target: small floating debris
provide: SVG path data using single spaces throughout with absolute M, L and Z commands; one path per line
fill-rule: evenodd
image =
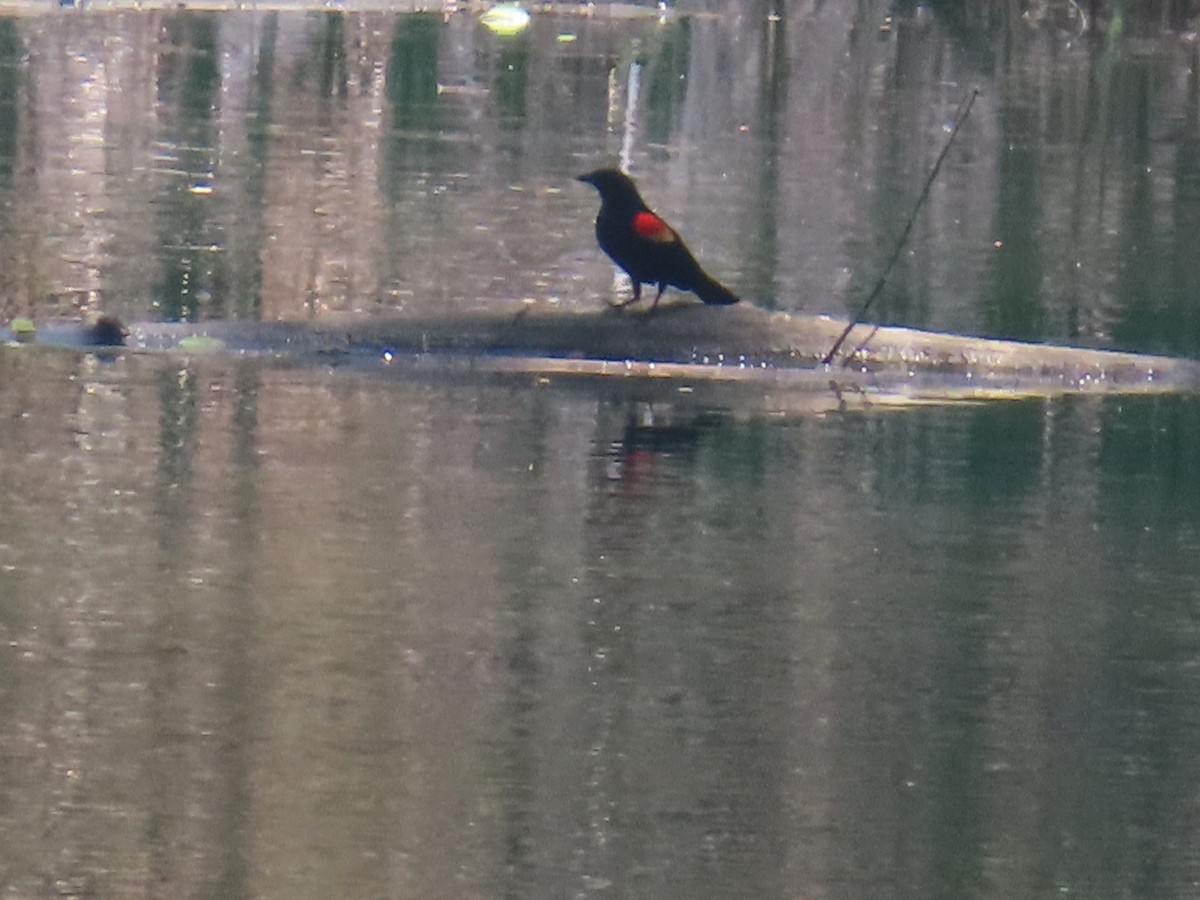
M 36 326 L 32 319 L 23 317 L 13 318 L 10 324 L 10 329 L 15 340 L 20 341 L 30 341 L 34 339 L 36 335 Z
M 515 4 L 500 4 L 484 12 L 480 17 L 481 24 L 493 33 L 503 37 L 514 36 L 525 30 L 530 25 L 531 17 L 528 11 Z
M 197 334 L 185 337 L 180 340 L 178 346 L 180 350 L 192 353 L 207 353 L 220 351 L 225 348 L 225 343 L 219 339 L 206 335 Z

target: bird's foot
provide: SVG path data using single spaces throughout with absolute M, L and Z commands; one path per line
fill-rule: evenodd
M 615 301 L 611 300 L 605 301 L 609 308 L 618 311 L 622 311 L 629 306 L 637 302 L 640 298 L 636 297 L 632 297 L 628 299 Z

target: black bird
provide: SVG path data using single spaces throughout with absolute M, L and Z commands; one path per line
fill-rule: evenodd
M 740 298 L 705 272 L 676 232 L 647 206 L 630 177 L 619 169 L 603 168 L 578 177 L 579 181 L 593 185 L 601 195 L 601 207 L 595 222 L 596 237 L 600 247 L 631 279 L 633 290 L 632 299 L 610 305 L 622 307 L 640 300 L 642 283 L 658 284 L 658 292 L 651 306 L 653 311 L 668 286 L 695 293 L 705 304 L 725 305 L 737 303 Z

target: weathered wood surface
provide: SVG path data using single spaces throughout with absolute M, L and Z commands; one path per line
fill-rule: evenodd
M 198 324 L 148 323 L 130 325 L 127 352 L 222 352 L 263 354 L 298 361 L 341 361 L 363 365 L 417 358 L 469 363 L 476 369 L 537 374 L 704 379 L 829 384 L 931 395 L 996 396 L 1074 392 L 1191 392 L 1200 388 L 1200 363 L 1190 360 L 1113 351 L 989 339 L 892 327 L 858 326 L 845 346 L 847 352 L 828 367 L 820 361 L 846 323 L 835 319 L 767 312 L 747 304 L 725 309 L 680 303 L 654 312 L 571 312 L 530 308 L 428 318 L 397 315 L 328 317 L 308 323 L 215 322 Z M 88 330 L 80 323 L 54 323 L 38 329 L 37 342 L 69 346 L 86 346 Z

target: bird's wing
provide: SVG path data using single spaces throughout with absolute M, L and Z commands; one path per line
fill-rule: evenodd
M 635 234 L 640 238 L 656 243 L 667 244 L 676 242 L 678 238 L 673 229 L 664 221 L 652 212 L 646 211 L 640 211 L 634 214 L 632 223 Z

